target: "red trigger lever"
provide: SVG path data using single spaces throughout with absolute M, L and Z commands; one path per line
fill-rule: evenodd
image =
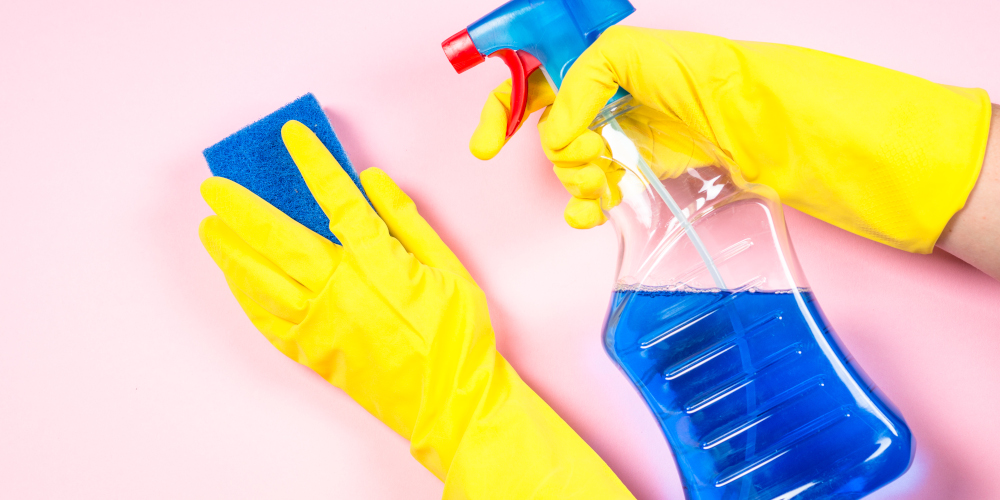
M 523 121 L 528 95 L 528 79 L 531 73 L 540 68 L 541 64 L 533 55 L 521 50 L 503 49 L 490 54 L 489 57 L 499 57 L 508 67 L 511 73 L 512 88 L 506 135 L 507 140 L 514 134 Z

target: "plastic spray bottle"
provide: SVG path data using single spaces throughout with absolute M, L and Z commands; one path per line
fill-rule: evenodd
M 620 243 L 617 278 L 603 333 L 607 353 L 630 379 L 656 417 L 672 449 L 689 499 L 857 499 L 892 481 L 907 469 L 914 453 L 910 431 L 897 412 L 857 368 L 835 338 L 806 283 L 785 228 L 780 201 L 772 189 L 744 181 L 735 165 L 716 146 L 680 123 L 635 101 L 621 88 L 590 126 L 604 137 L 621 176 L 615 188 L 622 201 L 608 212 Z M 511 0 L 441 44 L 459 74 L 492 56 L 500 57 L 512 71 L 512 90 L 508 137 L 517 129 L 526 106 L 528 76 L 539 68 L 556 91 L 573 62 L 607 28 L 635 11 L 627 0 Z

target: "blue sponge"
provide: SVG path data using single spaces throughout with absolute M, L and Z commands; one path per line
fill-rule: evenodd
M 300 223 L 336 243 L 340 243 L 329 229 L 329 220 L 312 195 L 282 141 L 280 130 L 287 121 L 296 120 L 310 128 L 327 148 L 363 193 L 359 178 L 336 136 L 325 114 L 312 93 L 305 95 L 258 121 L 246 127 L 203 151 L 213 175 L 229 179 L 245 187 Z

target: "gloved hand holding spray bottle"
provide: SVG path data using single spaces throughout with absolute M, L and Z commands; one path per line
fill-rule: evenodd
M 606 152 L 598 162 L 610 181 L 600 202 L 617 230 L 620 246 L 617 280 L 603 334 L 607 352 L 634 384 L 656 416 L 674 452 L 689 499 L 860 498 L 900 476 L 908 466 L 914 453 L 910 432 L 898 414 L 853 365 L 830 330 L 805 282 L 784 226 L 780 200 L 771 188 L 744 181 L 729 155 L 679 121 L 634 101 L 621 87 L 590 127 L 602 137 Z M 512 0 L 442 43 L 447 56 L 460 74 L 491 56 L 500 57 L 512 71 L 512 86 L 507 138 L 517 130 L 525 114 L 529 76 L 539 68 L 554 91 L 558 90 L 571 65 L 603 31 L 635 11 L 626 0 Z

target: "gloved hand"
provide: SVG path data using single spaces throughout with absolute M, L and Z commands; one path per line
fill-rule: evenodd
M 620 84 L 639 102 L 661 112 L 714 142 L 739 165 L 746 180 L 772 186 L 786 204 L 854 233 L 912 252 L 929 253 L 950 218 L 962 208 L 978 177 L 986 147 L 991 109 L 986 91 L 941 85 L 877 66 L 812 50 L 777 44 L 733 41 L 708 35 L 617 26 L 610 28 L 573 64 L 555 98 L 541 81 L 529 87 L 529 94 L 540 96 L 529 102 L 528 113 L 552 103 L 539 120 L 541 142 L 559 177 L 573 196 L 565 216 L 573 227 L 586 228 L 603 223 L 602 199 L 608 197 L 608 169 L 599 160 L 605 147 L 600 136 L 586 128 Z M 494 155 L 502 148 L 506 121 L 504 92 L 496 92 L 487 103 L 469 149 L 483 160 Z M 604 209 L 614 201 L 603 200 Z
M 255 326 L 283 353 L 317 372 L 410 442 L 412 455 L 445 483 L 444 498 L 632 498 L 605 463 L 523 382 L 496 349 L 484 294 L 460 262 L 418 213 L 412 201 L 381 170 L 367 169 L 359 175 L 375 211 L 315 135 L 301 123 L 290 121 L 281 129 L 284 143 L 330 222 L 330 229 L 344 245 L 339 246 L 304 227 L 241 186 L 223 178 L 209 178 L 202 186 L 203 196 L 217 214 L 202 221 L 200 235 L 204 245 L 224 273 L 231 290 Z

